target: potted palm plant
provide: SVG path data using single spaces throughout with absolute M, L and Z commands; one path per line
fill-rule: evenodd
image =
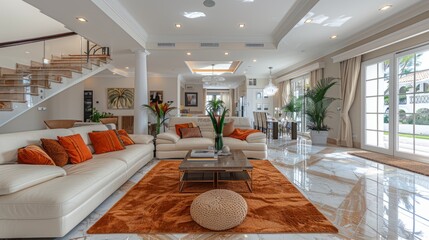
M 326 145 L 327 141 L 329 127 L 324 123 L 325 118 L 327 117 L 329 113 L 328 108 L 332 102 L 336 100 L 336 98 L 327 97 L 325 96 L 328 90 L 333 87 L 336 83 L 337 78 L 329 77 L 320 80 L 314 88 L 308 91 L 305 95 L 306 107 L 305 112 L 307 116 L 308 124 L 307 126 L 310 131 L 311 139 L 313 144 Z
M 168 120 L 168 113 L 173 110 L 177 108 L 175 107 L 171 107 L 172 102 L 166 103 L 162 103 L 154 102 L 147 105 L 148 104 L 142 105 L 147 108 L 156 116 L 157 120 L 156 130 L 156 134 L 159 134 L 160 132 L 161 125 L 165 123 L 166 120 Z
M 207 111 L 210 112 L 214 113 L 214 115 L 218 115 L 220 114 L 220 110 L 223 108 L 225 103 L 220 99 L 213 99 L 207 102 Z

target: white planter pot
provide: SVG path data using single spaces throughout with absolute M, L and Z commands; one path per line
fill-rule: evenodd
M 313 145 L 325 145 L 327 144 L 328 132 L 329 131 L 319 131 L 311 130 L 310 132 L 311 140 Z

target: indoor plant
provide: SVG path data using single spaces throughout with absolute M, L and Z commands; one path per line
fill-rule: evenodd
M 302 98 L 301 96 L 299 97 L 292 97 L 290 100 L 282 109 L 285 113 L 287 118 L 291 120 L 292 121 L 294 121 L 296 116 L 295 115 L 296 113 L 301 111 L 302 109 Z
M 223 107 L 222 107 L 216 110 L 218 111 L 222 109 L 223 110 L 221 115 L 220 116 L 216 115 L 216 112 L 211 108 L 207 107 L 207 111 L 210 118 L 212 122 L 215 133 L 215 150 L 219 151 L 220 150 L 222 149 L 223 145 L 223 132 L 225 117 L 229 110 Z
M 207 102 L 207 109 L 208 113 L 210 111 L 214 113 L 215 115 L 219 115 L 220 114 L 220 110 L 223 108 L 225 103 L 220 99 L 213 99 Z
M 114 116 L 113 115 L 112 113 L 104 112 L 100 113 L 96 108 L 92 108 L 92 115 L 91 113 L 90 118 L 91 122 L 100 122 L 101 117 L 102 118 L 106 118 Z
M 309 122 L 307 126 L 310 131 L 311 139 L 313 144 L 326 144 L 328 135 L 329 128 L 324 122 L 324 121 L 328 114 L 328 107 L 336 98 L 327 97 L 325 96 L 328 90 L 336 84 L 337 78 L 330 77 L 321 79 L 313 89 L 309 90 L 305 95 L 306 107 L 305 112 L 308 118 L 308 122 Z
M 171 107 L 173 101 L 166 103 L 160 103 L 156 102 L 150 103 L 151 104 L 147 105 L 148 104 L 142 105 L 147 108 L 156 116 L 157 120 L 156 130 L 156 134 L 159 134 L 160 132 L 161 125 L 165 123 L 166 120 L 168 120 L 167 116 L 169 112 L 177 108 L 175 107 Z

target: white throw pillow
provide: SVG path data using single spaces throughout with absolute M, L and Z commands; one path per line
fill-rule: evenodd
M 137 144 L 148 144 L 152 142 L 153 142 L 154 137 L 150 135 L 137 135 L 131 134 L 129 135 L 132 140 Z
M 0 165 L 0 195 L 5 195 L 13 193 L 30 187 L 50 180 L 58 177 L 65 176 L 66 172 L 63 168 L 55 166 L 39 165 L 15 164 L 8 165 Z
M 180 139 L 180 138 L 176 133 L 168 132 L 163 132 L 165 133 L 161 133 L 157 135 L 157 139 L 160 139 L 168 141 L 172 143 L 177 143 Z
M 259 132 L 257 133 L 253 133 L 249 135 L 246 139 L 247 142 L 250 143 L 266 143 L 266 135 L 263 133 Z

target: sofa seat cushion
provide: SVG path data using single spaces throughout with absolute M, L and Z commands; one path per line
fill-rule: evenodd
M 145 156 L 152 153 L 155 147 L 151 144 L 133 144 L 135 145 L 130 145 L 126 147 L 126 149 L 118 151 L 106 153 L 104 154 L 94 155 L 94 158 L 106 158 L 117 159 L 127 164 L 128 168 L 129 169 Z
M 65 176 L 66 172 L 63 168 L 55 166 L 37 165 L 15 164 L 8 165 L 0 165 L 0 195 L 4 195 L 13 193 L 33 186 L 50 180 L 55 178 Z
M 228 146 L 232 150 L 242 150 L 261 151 L 265 151 L 268 149 L 267 148 L 266 144 L 262 143 L 248 143 L 247 141 L 229 137 L 224 137 L 223 140 L 224 145 Z
M 213 139 L 207 138 L 188 138 L 184 139 L 180 139 L 175 145 L 175 149 L 170 149 L 173 150 L 182 150 L 201 149 L 208 149 L 209 146 L 214 146 L 214 142 Z
M 81 206 L 103 188 L 107 186 L 113 181 L 120 181 L 121 177 L 125 183 L 126 164 L 120 160 L 99 158 L 90 160 L 76 165 L 65 165 L 63 169 L 67 172 L 67 176 L 59 177 L 34 186 L 15 193 L 0 197 L 0 220 L 24 219 L 28 220 L 57 218 L 65 216 Z

